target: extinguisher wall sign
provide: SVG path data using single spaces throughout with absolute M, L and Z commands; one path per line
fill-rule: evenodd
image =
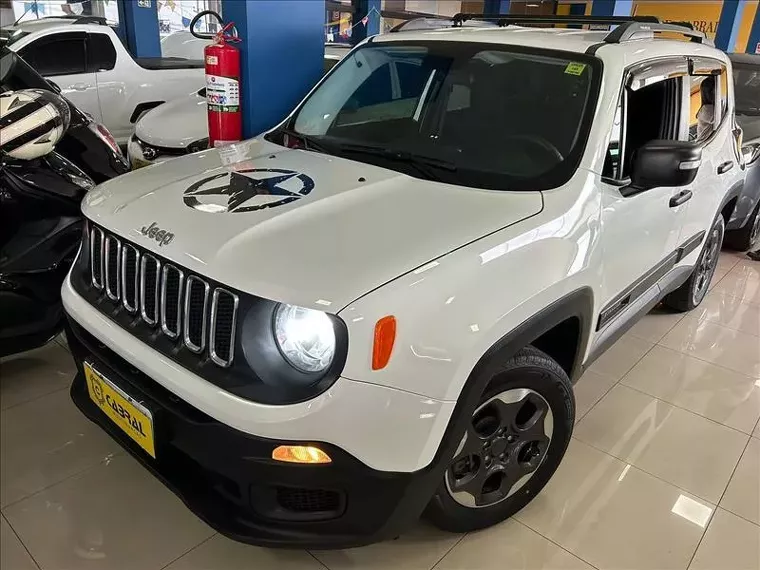
M 242 137 L 242 117 L 240 101 L 240 51 L 230 43 L 240 41 L 236 34 L 233 23 L 224 24 L 218 13 L 211 11 L 202 11 L 197 14 L 190 23 L 190 31 L 196 37 L 215 40 L 212 44 L 206 46 L 204 50 L 207 110 L 209 137 L 209 145 L 213 147 L 240 141 Z M 195 31 L 195 24 L 206 15 L 214 16 L 222 29 L 216 34 L 205 34 Z

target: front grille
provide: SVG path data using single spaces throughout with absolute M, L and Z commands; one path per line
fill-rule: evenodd
M 236 320 L 239 300 L 236 294 L 221 287 L 213 287 L 200 276 L 189 274 L 176 265 L 164 262 L 156 256 L 97 227 L 92 227 L 89 236 L 90 246 L 89 281 L 94 289 L 105 294 L 106 302 L 138 318 L 139 322 L 200 356 L 208 350 L 209 359 L 221 367 L 230 367 L 234 357 Z

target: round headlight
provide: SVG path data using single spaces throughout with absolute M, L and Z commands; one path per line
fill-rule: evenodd
M 293 367 L 302 372 L 309 373 L 321 372 L 327 369 L 332 362 L 335 354 L 336 340 L 333 325 L 329 317 L 323 312 L 286 304 L 280 304 L 276 310 L 274 322 L 274 335 L 280 350 L 286 359 Z

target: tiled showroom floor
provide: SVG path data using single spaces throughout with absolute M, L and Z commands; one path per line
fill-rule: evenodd
M 73 407 L 66 390 L 74 368 L 64 344 L 55 344 L 3 361 L 0 370 L 0 509 L 1 570 L 53 569 L 200 570 L 285 570 L 308 569 L 477 570 L 482 569 L 759 570 L 760 562 L 760 265 L 737 254 L 723 253 L 712 290 L 702 307 L 687 316 L 655 313 L 645 318 L 592 367 L 577 385 L 578 422 L 573 441 L 557 474 L 535 501 L 513 519 L 489 530 L 464 536 L 444 534 L 423 525 L 395 541 L 347 551 L 323 552 L 274 551 L 240 545 L 221 537 L 191 514 L 176 498 Z

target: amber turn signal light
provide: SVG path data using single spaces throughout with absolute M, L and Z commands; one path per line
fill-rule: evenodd
M 274 449 L 271 457 L 275 460 L 284 462 L 306 464 L 322 464 L 331 463 L 331 459 L 328 454 L 316 447 L 310 446 L 304 446 L 282 445 Z
M 396 332 L 396 320 L 394 316 L 386 316 L 377 321 L 374 333 L 374 343 L 372 361 L 372 370 L 379 370 L 385 367 L 389 362 L 392 352 L 395 340 Z

